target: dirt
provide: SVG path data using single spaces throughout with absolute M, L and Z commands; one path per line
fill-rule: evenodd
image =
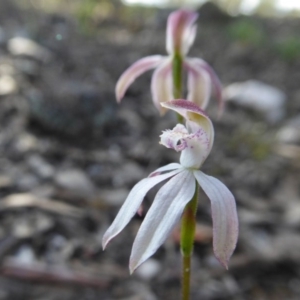
M 101 238 L 133 185 L 159 166 L 178 160 L 178 155 L 158 144 L 158 137 L 163 129 L 172 128 L 176 121 L 171 112 L 161 119 L 152 103 L 150 92 L 151 72 L 142 76 L 131 86 L 121 104 L 116 104 L 114 90 L 117 79 L 130 64 L 144 56 L 165 53 L 165 24 L 169 10 L 152 10 L 137 17 L 122 18 L 123 8 L 111 18 L 100 19 L 84 27 L 73 15 L 65 13 L 47 13 L 32 6 L 21 8 L 8 1 L 1 1 L 0 9 L 0 78 L 9 77 L 13 84 L 11 90 L 0 95 L 0 150 L 1 154 L 0 175 L 0 299 L 52 300 L 57 299 L 125 299 L 129 300 L 180 299 L 180 255 L 177 234 L 173 234 L 147 264 L 133 275 L 129 276 L 128 263 L 132 242 L 143 217 L 136 216 L 124 232 L 117 237 L 103 253 L 101 246 Z M 211 242 L 211 222 L 209 202 L 205 195 L 201 195 L 197 217 L 198 228 L 194 254 L 191 287 L 191 299 L 275 300 L 300 299 L 300 231 L 299 144 L 279 144 L 277 134 L 291 120 L 299 116 L 300 108 L 299 72 L 300 54 L 297 46 L 299 19 L 262 19 L 255 17 L 230 17 L 209 5 L 201 8 L 196 41 L 189 55 L 201 57 L 211 64 L 225 86 L 232 83 L 253 79 L 278 87 L 286 94 L 285 117 L 276 123 L 271 123 L 259 112 L 228 103 L 222 118 L 217 119 L 217 102 L 212 100 L 207 112 L 212 116 L 216 132 L 214 149 L 201 170 L 218 178 L 227 185 L 236 197 L 240 224 L 240 235 L 238 245 L 227 271 L 214 259 Z M 17 54 L 11 48 L 11 39 L 21 35 L 34 41 L 41 47 L 41 52 Z M 145 209 L 149 207 L 157 189 L 150 192 L 145 199 Z

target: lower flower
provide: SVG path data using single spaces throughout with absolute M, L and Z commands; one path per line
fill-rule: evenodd
M 238 235 L 238 221 L 234 196 L 225 185 L 215 178 L 204 174 L 199 168 L 205 160 L 209 153 L 213 143 L 214 131 L 210 120 L 196 104 L 183 100 L 175 100 L 161 104 L 179 113 L 187 119 L 187 128 L 179 123 L 173 130 L 165 131 L 161 136 L 161 144 L 181 152 L 180 163 L 171 163 L 152 172 L 149 177 L 142 180 L 133 187 L 114 221 L 103 236 L 103 248 L 105 248 L 111 239 L 121 232 L 138 210 L 147 192 L 157 184 L 165 180 L 169 179 L 159 190 L 138 232 L 133 245 L 129 267 L 131 273 L 160 247 L 177 224 L 187 203 L 191 200 L 195 192 L 196 184 L 199 184 L 210 200 L 213 224 L 213 244 L 214 252 L 218 260 L 227 268 L 229 259 L 235 248 Z

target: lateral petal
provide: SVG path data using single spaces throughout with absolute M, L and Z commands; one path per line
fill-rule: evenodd
M 102 242 L 103 249 L 105 249 L 107 245 L 116 235 L 120 233 L 129 222 L 138 210 L 145 196 L 149 190 L 157 184 L 164 180 L 173 176 L 180 172 L 180 169 L 171 172 L 153 177 L 143 179 L 134 186 L 130 192 L 121 208 L 113 222 L 109 228 L 108 228 L 103 237 Z
M 228 262 L 236 246 L 238 235 L 238 219 L 236 207 L 235 198 L 226 186 L 216 178 L 206 175 L 200 171 L 194 171 L 195 178 L 206 194 L 211 202 L 211 208 L 213 224 L 213 246 L 215 255 L 222 265 L 226 268 L 228 268 Z
M 126 70 L 121 76 L 118 81 L 116 85 L 116 89 L 115 90 L 117 101 L 120 102 L 129 86 L 135 81 L 135 79 L 145 72 L 149 70 L 157 67 L 164 59 L 164 57 L 160 55 L 152 55 L 154 56 L 149 56 L 141 59 L 137 61 Z
M 150 173 L 148 177 L 153 177 L 159 175 L 160 173 L 168 171 L 178 169 L 183 167 L 178 163 L 171 163 L 167 165 L 159 168 L 154 171 L 151 173 Z
M 179 220 L 186 205 L 192 198 L 195 192 L 195 179 L 192 172 L 184 170 L 172 178 L 160 189 L 155 198 L 153 203 L 148 212 L 138 232 L 133 245 L 129 267 L 131 273 L 141 264 L 152 255 L 153 255 L 166 239 Z
M 218 77 L 212 67 L 205 61 L 199 58 L 190 58 L 185 61 L 187 61 L 195 68 L 202 71 L 202 72 L 206 72 L 209 75 L 214 92 L 216 98 L 217 98 L 219 105 L 219 112 L 222 113 L 224 108 L 224 102 L 222 94 L 223 87 Z
M 154 104 L 161 114 L 162 116 L 166 111 L 166 109 L 161 106 L 160 103 L 163 102 L 169 101 L 173 99 L 172 82 L 172 69 L 171 60 L 170 58 L 165 60 L 154 72 L 151 82 L 151 90 Z
M 185 67 L 187 68 L 188 72 L 188 83 L 187 81 L 188 89 L 188 95 L 187 99 L 197 104 L 200 108 L 204 109 L 206 108 L 210 98 L 211 94 L 211 80 L 209 75 L 206 70 L 202 68 L 198 68 L 194 65 L 192 61 L 185 61 Z

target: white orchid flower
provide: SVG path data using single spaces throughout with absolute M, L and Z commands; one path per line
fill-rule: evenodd
M 116 99 L 120 102 L 129 86 L 135 81 L 135 79 L 145 72 L 151 69 L 155 69 L 151 83 L 151 91 L 154 104 L 161 114 L 164 114 L 165 110 L 159 103 L 174 99 L 173 93 L 172 70 L 172 61 L 173 57 L 177 52 L 183 59 L 183 67 L 187 72 L 187 83 L 188 91 L 187 100 L 194 102 L 203 109 L 205 109 L 210 98 L 213 87 L 222 110 L 222 86 L 217 76 L 213 70 L 204 60 L 197 58 L 192 58 L 186 57 L 189 49 L 193 43 L 196 35 L 196 27 L 195 22 L 198 17 L 197 13 L 187 10 L 179 10 L 170 14 L 167 24 L 166 41 L 166 48 L 169 56 L 154 55 L 143 58 L 137 61 L 124 72 L 119 79 L 116 86 Z
M 143 262 L 156 252 L 177 224 L 187 203 L 191 200 L 195 192 L 196 182 L 200 185 L 210 200 L 213 224 L 213 246 L 216 257 L 226 268 L 230 257 L 235 249 L 238 235 L 238 221 L 234 196 L 225 185 L 215 178 L 204 174 L 199 169 L 209 154 L 213 145 L 214 131 L 211 121 L 201 109 L 194 103 L 184 100 L 175 100 L 161 104 L 166 108 L 171 109 L 182 115 L 187 121 L 187 128 L 180 123 L 172 130 L 165 131 L 161 136 L 161 144 L 181 152 L 180 163 L 171 163 L 152 172 L 149 177 L 142 180 L 133 187 L 115 219 L 104 235 L 103 240 L 103 249 L 118 234 L 122 231 L 139 209 L 145 196 L 150 189 L 164 180 L 169 179 L 160 189 L 143 221 L 133 244 L 129 267 L 131 273 Z

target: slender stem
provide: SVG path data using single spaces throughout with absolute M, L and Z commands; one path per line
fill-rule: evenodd
M 190 287 L 191 257 L 193 250 L 194 239 L 196 224 L 196 214 L 198 203 L 198 185 L 196 185 L 195 193 L 192 199 L 186 206 L 182 217 L 181 230 L 181 250 L 183 258 L 182 286 L 182 300 L 190 300 Z
M 198 185 L 196 185 L 195 193 L 192 199 L 186 206 L 183 214 L 181 228 L 181 250 L 183 258 L 182 285 L 182 300 L 190 300 L 190 284 L 191 262 L 191 256 L 193 251 L 193 247 L 196 224 L 196 220 L 195 217 L 197 209 L 198 201 Z M 173 57 L 172 65 L 173 85 L 173 95 L 175 99 L 182 98 L 182 88 L 183 76 L 182 72 L 183 66 L 183 61 L 182 57 L 180 53 L 175 53 Z M 179 123 L 183 123 L 184 119 L 181 115 L 177 114 L 177 118 Z
M 183 76 L 182 72 L 183 62 L 182 56 L 178 53 L 175 53 L 173 57 L 172 64 L 173 87 L 173 95 L 175 99 L 179 99 L 182 98 L 182 86 Z M 184 120 L 182 116 L 178 114 L 177 113 L 177 118 L 179 123 L 183 123 Z
M 191 256 L 183 256 L 182 276 L 182 299 L 185 300 L 189 300 L 190 296 L 190 276 L 191 260 Z

